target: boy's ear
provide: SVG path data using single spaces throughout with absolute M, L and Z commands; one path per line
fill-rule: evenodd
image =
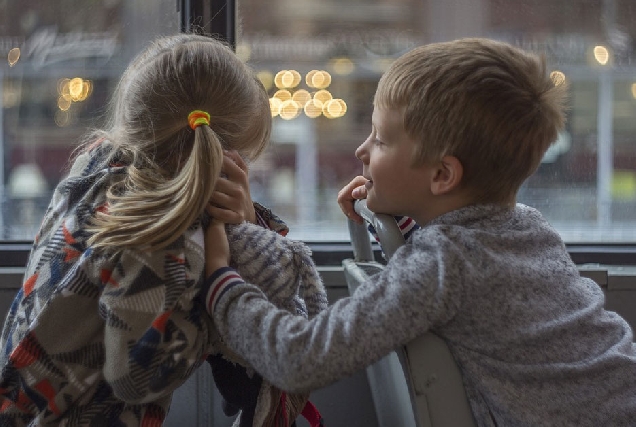
M 445 156 L 434 166 L 432 173 L 430 188 L 433 195 L 444 195 L 459 187 L 463 176 L 463 167 L 459 159 L 453 156 Z

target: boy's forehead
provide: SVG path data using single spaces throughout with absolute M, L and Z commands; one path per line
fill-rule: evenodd
M 404 122 L 403 120 L 404 116 L 404 108 L 395 108 L 375 105 L 373 110 L 372 117 L 372 121 L 374 126 L 378 127 L 387 128 L 396 128 L 402 130 Z

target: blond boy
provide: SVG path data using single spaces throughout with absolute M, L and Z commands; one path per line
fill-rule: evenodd
M 419 47 L 399 58 L 381 79 L 375 96 L 371 134 L 355 152 L 363 164 L 363 175 L 355 178 L 339 193 L 338 201 L 346 215 L 361 220 L 352 210 L 353 199 L 366 197 L 368 206 L 376 212 L 410 216 L 421 226 L 391 258 L 384 271 L 363 284 L 351 297 L 342 299 L 310 321 L 286 314 L 269 303 L 257 287 L 245 283 L 227 264 L 228 250 L 212 244 L 206 246 L 207 306 L 227 344 L 277 387 L 292 391 L 305 391 L 327 385 L 373 362 L 430 329 L 444 338 L 459 365 L 476 422 L 481 426 L 631 425 L 636 419 L 636 351 L 630 326 L 618 314 L 603 310 L 603 293 L 595 283 L 580 276 L 558 234 L 535 209 L 515 203 L 516 194 L 522 182 L 536 170 L 543 155 L 564 124 L 565 86 L 552 83 L 541 59 L 506 44 L 484 39 L 465 39 Z M 223 226 L 210 226 L 206 237 L 211 243 L 224 236 Z

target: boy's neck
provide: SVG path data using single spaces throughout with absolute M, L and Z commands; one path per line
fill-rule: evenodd
M 449 212 L 471 205 L 471 201 L 463 198 L 444 197 L 444 200 L 440 200 L 439 202 L 427 207 L 421 214 L 414 218 L 417 223 L 421 225 L 427 224 L 434 219 Z
M 450 212 L 470 206 L 483 204 L 498 205 L 512 209 L 516 204 L 516 200 L 514 199 L 507 201 L 492 202 L 476 200 L 461 193 L 457 193 L 457 194 L 442 196 L 433 204 L 424 209 L 421 214 L 416 216 L 414 214 L 413 218 L 418 224 L 422 225 L 426 224 L 436 218 Z

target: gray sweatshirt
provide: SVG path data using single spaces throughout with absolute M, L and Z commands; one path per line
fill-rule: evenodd
M 604 294 L 596 283 L 580 276 L 558 234 L 536 210 L 519 204 L 513 209 L 489 205 L 467 207 L 442 215 L 414 233 L 407 243 L 395 253 L 384 270 L 359 287 L 351 297 L 341 299 L 311 320 L 292 315 L 273 306 L 257 287 L 236 279 L 232 281 L 212 280 L 207 302 L 216 325 L 224 340 L 270 382 L 288 391 L 303 391 L 323 387 L 376 361 L 401 345 L 431 329 L 445 339 L 461 370 L 475 419 L 480 426 L 611 426 L 636 425 L 636 347 L 630 327 L 618 314 L 604 310 Z

